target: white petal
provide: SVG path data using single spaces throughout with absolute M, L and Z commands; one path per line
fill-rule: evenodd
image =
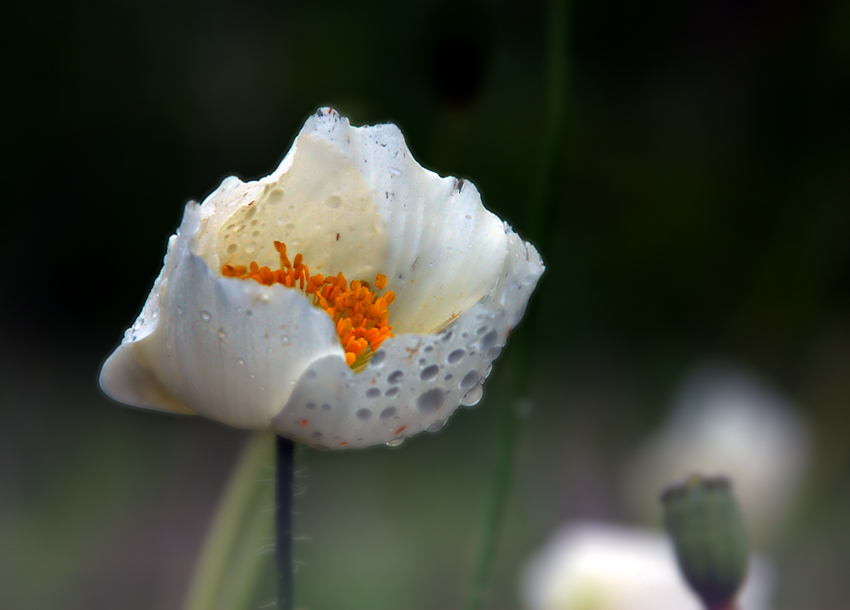
M 341 272 L 349 279 L 372 281 L 379 272 L 388 277 L 388 288 L 397 294 L 391 312 L 395 332 L 432 332 L 477 301 L 496 283 L 509 247 L 501 220 L 483 207 L 477 188 L 467 181 L 442 177 L 421 167 L 413 158 L 397 126 L 390 124 L 356 128 L 337 113 L 323 109 L 308 120 L 289 154 L 273 174 L 259 181 L 247 184 L 230 177 L 202 205 L 203 220 L 197 251 L 213 270 L 224 264 L 247 266 L 251 261 L 276 269 L 280 258 L 272 242 L 284 241 L 291 256 L 300 252 L 312 272 L 327 275 Z
M 412 156 L 398 127 L 392 124 L 353 128 L 344 117 L 321 110 L 309 119 L 302 134 L 315 130 L 315 136 L 333 143 L 344 156 L 350 157 L 364 181 L 370 188 L 386 227 L 386 256 L 377 272 L 384 273 L 389 279 L 388 287 L 398 296 L 392 307 L 395 332 L 431 332 L 480 299 L 495 284 L 508 251 L 507 237 L 500 220 L 484 208 L 478 191 L 470 182 L 450 177 L 443 178 L 419 165 Z
M 396 442 L 425 430 L 435 431 L 441 427 L 466 396 L 480 395 L 481 385 L 489 373 L 491 363 L 500 353 L 508 334 L 521 318 L 526 302 L 544 268 L 534 247 L 520 240 L 505 224 L 503 232 L 510 247 L 503 274 L 490 294 L 460 315 L 447 329 L 437 334 L 400 334 L 385 341 L 363 372 L 355 373 L 336 358 L 327 358 L 313 362 L 299 381 L 285 409 L 272 422 L 279 434 L 316 446 L 333 449 L 363 447 L 381 443 Z
M 129 404 L 166 410 L 189 410 L 234 426 L 264 429 L 287 401 L 297 379 L 312 360 L 331 355 L 345 361 L 330 316 L 313 306 L 301 292 L 278 286 L 264 286 L 256 282 L 222 278 L 213 274 L 201 258 L 192 253 L 190 246 L 200 220 L 198 209 L 189 205 L 177 238 L 171 242 L 164 269 L 143 312 L 143 316 L 158 303 L 160 312 L 157 319 L 144 319 L 141 336 L 130 334 L 105 364 L 100 383 L 108 395 Z M 143 381 L 158 380 L 148 386 Z

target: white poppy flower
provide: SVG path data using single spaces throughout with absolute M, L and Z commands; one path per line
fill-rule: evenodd
M 531 293 L 544 268 L 538 252 L 483 206 L 475 186 L 461 179 L 443 178 L 419 166 L 411 155 L 398 128 L 391 124 L 354 128 L 332 109 L 321 109 L 309 119 L 275 173 L 252 183 L 229 177 L 200 205 L 189 203 L 177 233 L 170 238 L 164 266 L 138 319 L 103 366 L 99 383 L 107 395 L 129 405 L 204 416 L 236 427 L 265 429 L 317 447 L 348 448 L 398 442 L 421 431 L 439 429 L 459 404 L 472 405 L 481 400 L 481 386 L 512 328 L 520 321 Z M 306 293 L 317 287 L 330 293 L 336 285 L 363 303 L 366 318 L 356 320 L 350 304 Z M 266 274 L 267 285 L 246 277 L 256 271 L 256 278 Z M 296 279 L 292 288 L 281 284 L 287 274 Z
M 701 610 L 702 606 L 695 594 L 691 592 L 678 570 L 672 544 L 664 534 L 649 530 L 593 523 L 577 523 L 559 530 L 547 544 L 528 564 L 522 584 L 523 607 L 527 610 Z M 771 567 L 763 558 L 751 558 L 748 575 L 738 600 L 739 610 L 768 610 L 771 606 L 773 575 Z

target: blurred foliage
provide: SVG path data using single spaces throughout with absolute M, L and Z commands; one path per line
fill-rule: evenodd
M 545 2 L 355 2 L 85 1 L 18 3 L 7 10 L 3 29 L 2 164 L 4 193 L 2 257 L 7 269 L 0 302 L 0 606 L 14 608 L 179 608 L 218 494 L 245 434 L 210 424 L 119 408 L 97 393 L 97 367 L 139 310 L 187 199 L 202 198 L 231 172 L 247 180 L 269 173 L 283 156 L 305 117 L 319 105 L 331 104 L 358 124 L 392 120 L 401 126 L 415 155 L 427 168 L 473 179 L 488 206 L 522 233 L 544 140 Z M 759 371 L 803 406 L 816 431 L 818 459 L 796 516 L 770 548 L 782 573 L 777 609 L 850 607 L 845 551 L 850 544 L 850 445 L 846 443 L 850 386 L 850 12 L 847 3 L 605 1 L 571 4 L 567 124 L 537 312 L 544 319 L 534 365 L 535 409 L 526 426 L 491 609 L 514 608 L 522 563 L 559 522 L 576 516 L 630 520 L 618 486 L 618 475 L 634 446 L 663 418 L 674 384 L 690 366 L 710 355 L 738 360 Z M 500 361 L 480 408 L 457 415 L 442 433 L 413 440 L 400 449 L 299 455 L 308 475 L 295 526 L 313 539 L 296 548 L 305 564 L 296 576 L 298 604 L 305 608 L 452 608 L 463 598 L 492 464 Z

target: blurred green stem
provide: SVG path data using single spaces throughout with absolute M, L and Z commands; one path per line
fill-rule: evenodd
M 531 327 L 516 335 L 508 383 L 501 409 L 500 434 L 493 483 L 483 524 L 482 542 L 479 549 L 465 606 L 466 610 L 478 610 L 482 607 L 490 584 L 496 552 L 510 491 L 522 420 L 521 403 L 526 398 L 539 316 L 535 316 L 536 303 L 532 302 L 526 315 Z M 566 117 L 566 93 L 568 73 L 567 49 L 568 9 L 566 0 L 551 0 L 548 18 L 548 62 L 546 92 L 546 115 L 544 124 L 540 171 L 537 177 L 529 222 L 529 237 L 542 252 L 547 241 L 546 227 L 550 220 L 550 212 L 563 151 L 563 140 Z
M 259 484 L 265 466 L 271 466 L 271 435 L 259 433 L 253 436 L 246 445 L 228 481 L 203 545 L 183 610 L 230 610 L 247 606 L 255 591 L 265 557 L 257 551 L 257 546 L 269 533 L 262 511 L 269 499 L 267 495 L 268 487 Z

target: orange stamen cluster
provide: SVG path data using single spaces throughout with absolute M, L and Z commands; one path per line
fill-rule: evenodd
M 222 276 L 254 280 L 266 285 L 280 284 L 302 290 L 313 297 L 313 303 L 328 313 L 335 322 L 341 345 L 345 351 L 347 364 L 351 367 L 357 358 L 369 350 L 376 351 L 384 340 L 392 335 L 392 326 L 388 324 L 388 307 L 395 298 L 395 294 L 389 290 L 378 296 L 376 291 L 386 288 L 387 277 L 379 273 L 375 279 L 375 294 L 366 281 L 352 280 L 349 284 L 341 272 L 335 276 L 311 275 L 300 254 L 296 255 L 292 263 L 287 256 L 285 243 L 275 241 L 274 246 L 280 255 L 280 269 L 274 271 L 267 267 L 261 267 L 254 261 L 248 267 L 225 264 L 221 269 Z

